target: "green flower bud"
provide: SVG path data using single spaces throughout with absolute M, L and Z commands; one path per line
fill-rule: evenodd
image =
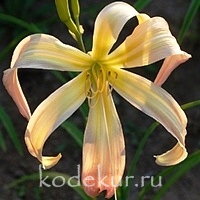
M 68 0 L 55 0 L 55 2 L 58 14 L 61 21 L 64 22 L 70 21 L 71 17 L 70 13 L 69 8 Z
M 68 0 L 55 0 L 55 2 L 58 14 L 61 21 L 67 26 L 70 31 L 76 35 L 78 30 L 77 30 L 76 26 L 71 17 L 71 14 L 70 13 Z
M 79 1 L 77 0 L 71 0 L 71 7 L 73 15 L 75 19 L 78 19 L 80 14 L 80 10 Z

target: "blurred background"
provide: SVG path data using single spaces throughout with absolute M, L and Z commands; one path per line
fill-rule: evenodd
M 38 200 L 69 199 L 76 200 L 83 199 L 73 189 L 66 185 L 62 187 L 45 187 L 39 188 L 38 177 L 39 163 L 28 152 L 24 143 L 24 133 L 26 128 L 27 122 L 19 113 L 16 106 L 6 91 L 2 83 L 0 83 L 0 112 L 1 116 L 0 129 L 0 199 L 19 200 Z M 0 72 L 2 77 L 4 69 L 9 68 L 12 54 L 14 49 L 21 39 L 28 35 L 35 33 L 47 33 L 53 35 L 58 38 L 64 43 L 77 47 L 76 43 L 72 38 L 64 24 L 59 19 L 57 15 L 55 4 L 53 0 L 2 0 L 0 4 Z M 200 99 L 200 24 L 200 13 L 199 9 L 182 41 L 180 38 L 180 43 L 181 49 L 192 55 L 192 59 L 182 65 L 174 71 L 163 86 L 177 101 L 181 105 Z M 70 133 L 77 128 L 84 133 L 85 123 L 81 116 L 80 111 L 78 111 L 70 118 L 68 127 L 64 126 L 60 127 L 54 132 L 45 145 L 44 153 L 53 154 L 61 151 L 63 156 L 59 163 L 49 171 L 54 171 L 67 174 L 71 176 L 77 176 L 77 165 L 81 165 L 81 147 Z M 127 158 L 125 176 L 137 149 L 145 131 L 154 121 L 150 118 L 134 108 L 128 103 L 115 93 L 113 93 L 116 105 L 124 131 L 126 146 Z M 176 38 L 180 37 L 180 30 L 187 12 L 191 4 L 192 0 L 153 0 L 145 1 L 146 5 L 134 0 L 126 0 L 126 2 L 137 7 L 140 12 L 146 13 L 150 16 L 163 16 L 169 24 L 171 32 Z M 32 111 L 37 107 L 37 105 L 62 84 L 57 75 L 50 71 L 36 70 L 29 70 L 19 70 L 19 78 L 29 103 Z M 167 132 L 163 127 L 159 126 L 151 135 L 144 147 L 140 156 L 135 173 L 136 181 L 142 176 L 153 176 L 166 168 L 155 164 L 153 156 L 164 152 L 172 147 L 176 142 Z M 200 166 L 196 165 L 179 179 L 165 194 L 161 199 L 164 200 L 198 200 L 200 196 L 200 183 L 199 179 L 200 171 Z M 104 6 L 115 1 L 109 0 L 80 0 L 81 12 L 80 21 L 84 29 L 83 39 L 86 46 L 87 51 L 91 50 L 92 37 L 94 22 L 97 15 Z M 188 117 L 188 134 L 186 140 L 186 145 L 189 155 L 200 149 L 200 106 L 185 110 Z M 153 81 L 160 67 L 162 62 L 157 62 L 155 65 L 132 70 L 133 72 L 141 75 Z M 134 185 L 136 182 L 129 186 L 131 194 L 129 199 L 137 199 L 141 188 Z M 134 21 L 128 23 L 123 30 L 125 35 L 130 32 L 136 24 Z M 152 200 L 157 188 L 154 189 L 142 199 Z M 70 76 L 66 73 L 62 73 L 66 80 L 70 80 Z M 33 174 L 37 175 L 31 178 L 26 176 Z M 22 177 L 25 178 L 20 182 L 15 182 Z M 97 199 L 104 199 L 103 194 Z

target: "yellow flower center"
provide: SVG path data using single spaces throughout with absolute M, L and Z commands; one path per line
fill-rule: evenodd
M 113 83 L 109 80 L 112 73 L 117 79 L 117 74 L 113 71 L 106 69 L 106 67 L 101 65 L 100 63 L 96 62 L 91 67 L 89 71 L 88 69 L 87 75 L 86 86 L 89 87 L 89 90 L 87 94 L 87 99 L 88 97 L 90 107 L 94 107 L 100 96 L 100 94 L 101 94 L 105 91 L 106 91 L 108 95 L 111 92 Z M 95 103 L 94 102 L 92 106 L 91 104 L 91 100 L 94 98 L 96 98 Z M 109 83 L 112 86 L 110 87 L 109 88 Z

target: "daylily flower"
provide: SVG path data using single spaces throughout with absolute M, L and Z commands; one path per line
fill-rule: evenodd
M 43 156 L 42 154 L 44 143 L 55 129 L 64 121 L 70 117 L 81 105 L 87 98 L 88 100 L 90 109 L 83 142 L 83 161 L 82 182 L 87 195 L 94 196 L 98 195 L 101 191 L 106 190 L 106 197 L 109 198 L 115 194 L 116 189 L 121 180 L 124 171 L 125 161 L 125 147 L 123 133 L 121 125 L 112 97 L 112 89 L 113 89 L 138 109 L 150 116 L 159 122 L 177 139 L 177 143 L 175 147 L 162 155 L 156 156 L 156 162 L 161 165 L 173 165 L 178 163 L 185 159 L 187 155 L 185 144 L 185 140 L 187 119 L 184 113 L 172 96 L 159 86 L 163 83 L 173 69 L 179 64 L 190 58 L 191 56 L 181 50 L 175 39 L 171 34 L 167 23 L 162 17 L 156 17 L 150 18 L 148 15 L 139 13 L 131 6 L 122 2 L 117 2 L 107 5 L 99 14 L 95 22 L 92 51 L 87 54 L 71 46 L 64 44 L 54 37 L 46 34 L 39 34 L 31 35 L 22 40 L 15 50 L 12 59 L 11 68 L 5 71 L 3 81 L 6 88 L 16 103 L 22 115 L 28 119 L 28 123 L 25 135 L 25 141 L 30 153 L 40 161 L 45 169 L 52 167 L 60 160 L 61 154 L 55 156 Z M 31 115 L 31 113 L 18 79 L 17 72 L 18 68 L 26 68 L 45 69 L 80 72 L 80 74 L 59 88 L 41 103 Z M 154 62 L 166 58 L 157 79 L 156 84 L 145 78 L 125 70 L 129 68 L 145 66 Z M 122 28 L 128 20 L 136 16 L 139 24 L 133 31 L 131 35 L 126 38 L 124 42 L 111 52 L 112 47 L 116 41 Z

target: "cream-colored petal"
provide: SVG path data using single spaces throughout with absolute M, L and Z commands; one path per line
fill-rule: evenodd
M 11 68 L 30 68 L 49 69 L 65 71 L 82 71 L 88 68 L 92 61 L 90 56 L 75 48 L 71 46 L 64 44 L 56 38 L 52 36 L 44 34 L 35 34 L 27 37 L 22 40 L 18 45 L 14 51 L 11 64 Z
M 154 82 L 155 84 L 161 86 L 169 76 L 173 70 L 177 67 L 182 63 L 186 62 L 190 57 L 191 59 L 191 55 L 188 54 L 184 52 L 181 53 L 183 54 L 174 55 L 170 56 L 165 59 L 161 68 L 158 73 L 156 78 Z
M 175 38 L 172 36 L 167 23 L 163 18 L 159 17 L 154 17 L 140 24 L 136 27 L 131 35 L 115 50 L 107 57 L 106 63 L 111 65 L 115 65 L 117 67 L 131 68 L 132 67 L 139 67 L 147 65 L 170 56 L 172 55 L 183 54 Z
M 187 156 L 188 154 L 186 149 L 182 144 L 178 142 L 172 149 L 161 155 L 157 156 L 155 156 L 156 160 L 156 163 L 159 165 L 165 166 L 174 165 L 179 163 L 184 160 Z
M 3 79 L 3 83 L 8 92 L 15 102 L 18 107 L 19 110 L 22 115 L 23 115 L 28 121 L 31 115 L 29 107 L 27 102 L 20 85 L 17 74 L 17 69 L 9 69 L 5 71 L 4 72 Z
M 121 126 L 113 101 L 111 95 L 104 91 L 101 95 L 92 99 L 88 120 L 85 132 L 83 150 L 83 163 L 82 178 L 82 182 L 84 189 L 88 195 L 92 196 L 96 196 L 105 189 L 106 191 L 106 198 L 110 198 L 115 192 L 115 190 L 120 182 L 123 174 L 125 162 L 125 151 L 124 140 Z
M 114 89 L 129 102 L 134 106 L 146 114 L 157 120 L 159 122 L 176 138 L 183 148 L 185 146 L 185 142 L 187 119 L 185 114 L 173 97 L 163 89 L 150 81 L 140 76 L 126 71 L 121 69 L 116 70 L 110 74 L 110 81 Z M 183 157 L 178 158 L 177 155 L 173 154 L 175 160 L 172 162 L 179 162 Z M 171 154 L 174 152 L 177 153 L 174 149 Z
M 56 164 L 61 157 L 60 153 L 57 157 L 49 157 L 47 156 L 43 157 L 42 154 L 43 147 L 45 142 L 54 130 L 64 121 L 73 114 L 84 101 L 86 97 L 87 91 L 85 82 L 86 78 L 86 73 L 82 73 L 75 78 L 58 89 L 53 93 L 37 107 L 30 119 L 29 123 L 28 123 L 25 135 L 25 141 L 28 148 L 29 152 L 41 162 L 44 168 L 49 168 Z
M 131 18 L 139 14 L 133 7 L 126 3 L 122 2 L 114 2 L 105 7 L 99 14 L 96 19 L 94 29 L 93 39 L 92 56 L 97 60 L 104 58 L 109 52 L 113 45 L 116 41 L 121 30 L 127 21 Z
M 27 37 L 20 42 L 14 51 L 11 63 L 11 69 L 4 71 L 3 82 L 7 90 L 17 105 L 21 114 L 29 120 L 31 114 L 29 107 L 22 90 L 18 79 L 17 72 L 17 68 L 32 68 L 51 69 L 60 70 L 81 71 L 87 69 L 90 65 L 92 61 L 90 56 L 80 51 L 79 50 L 68 45 L 65 45 L 59 41 L 59 40 L 52 36 L 43 34 L 36 34 Z

